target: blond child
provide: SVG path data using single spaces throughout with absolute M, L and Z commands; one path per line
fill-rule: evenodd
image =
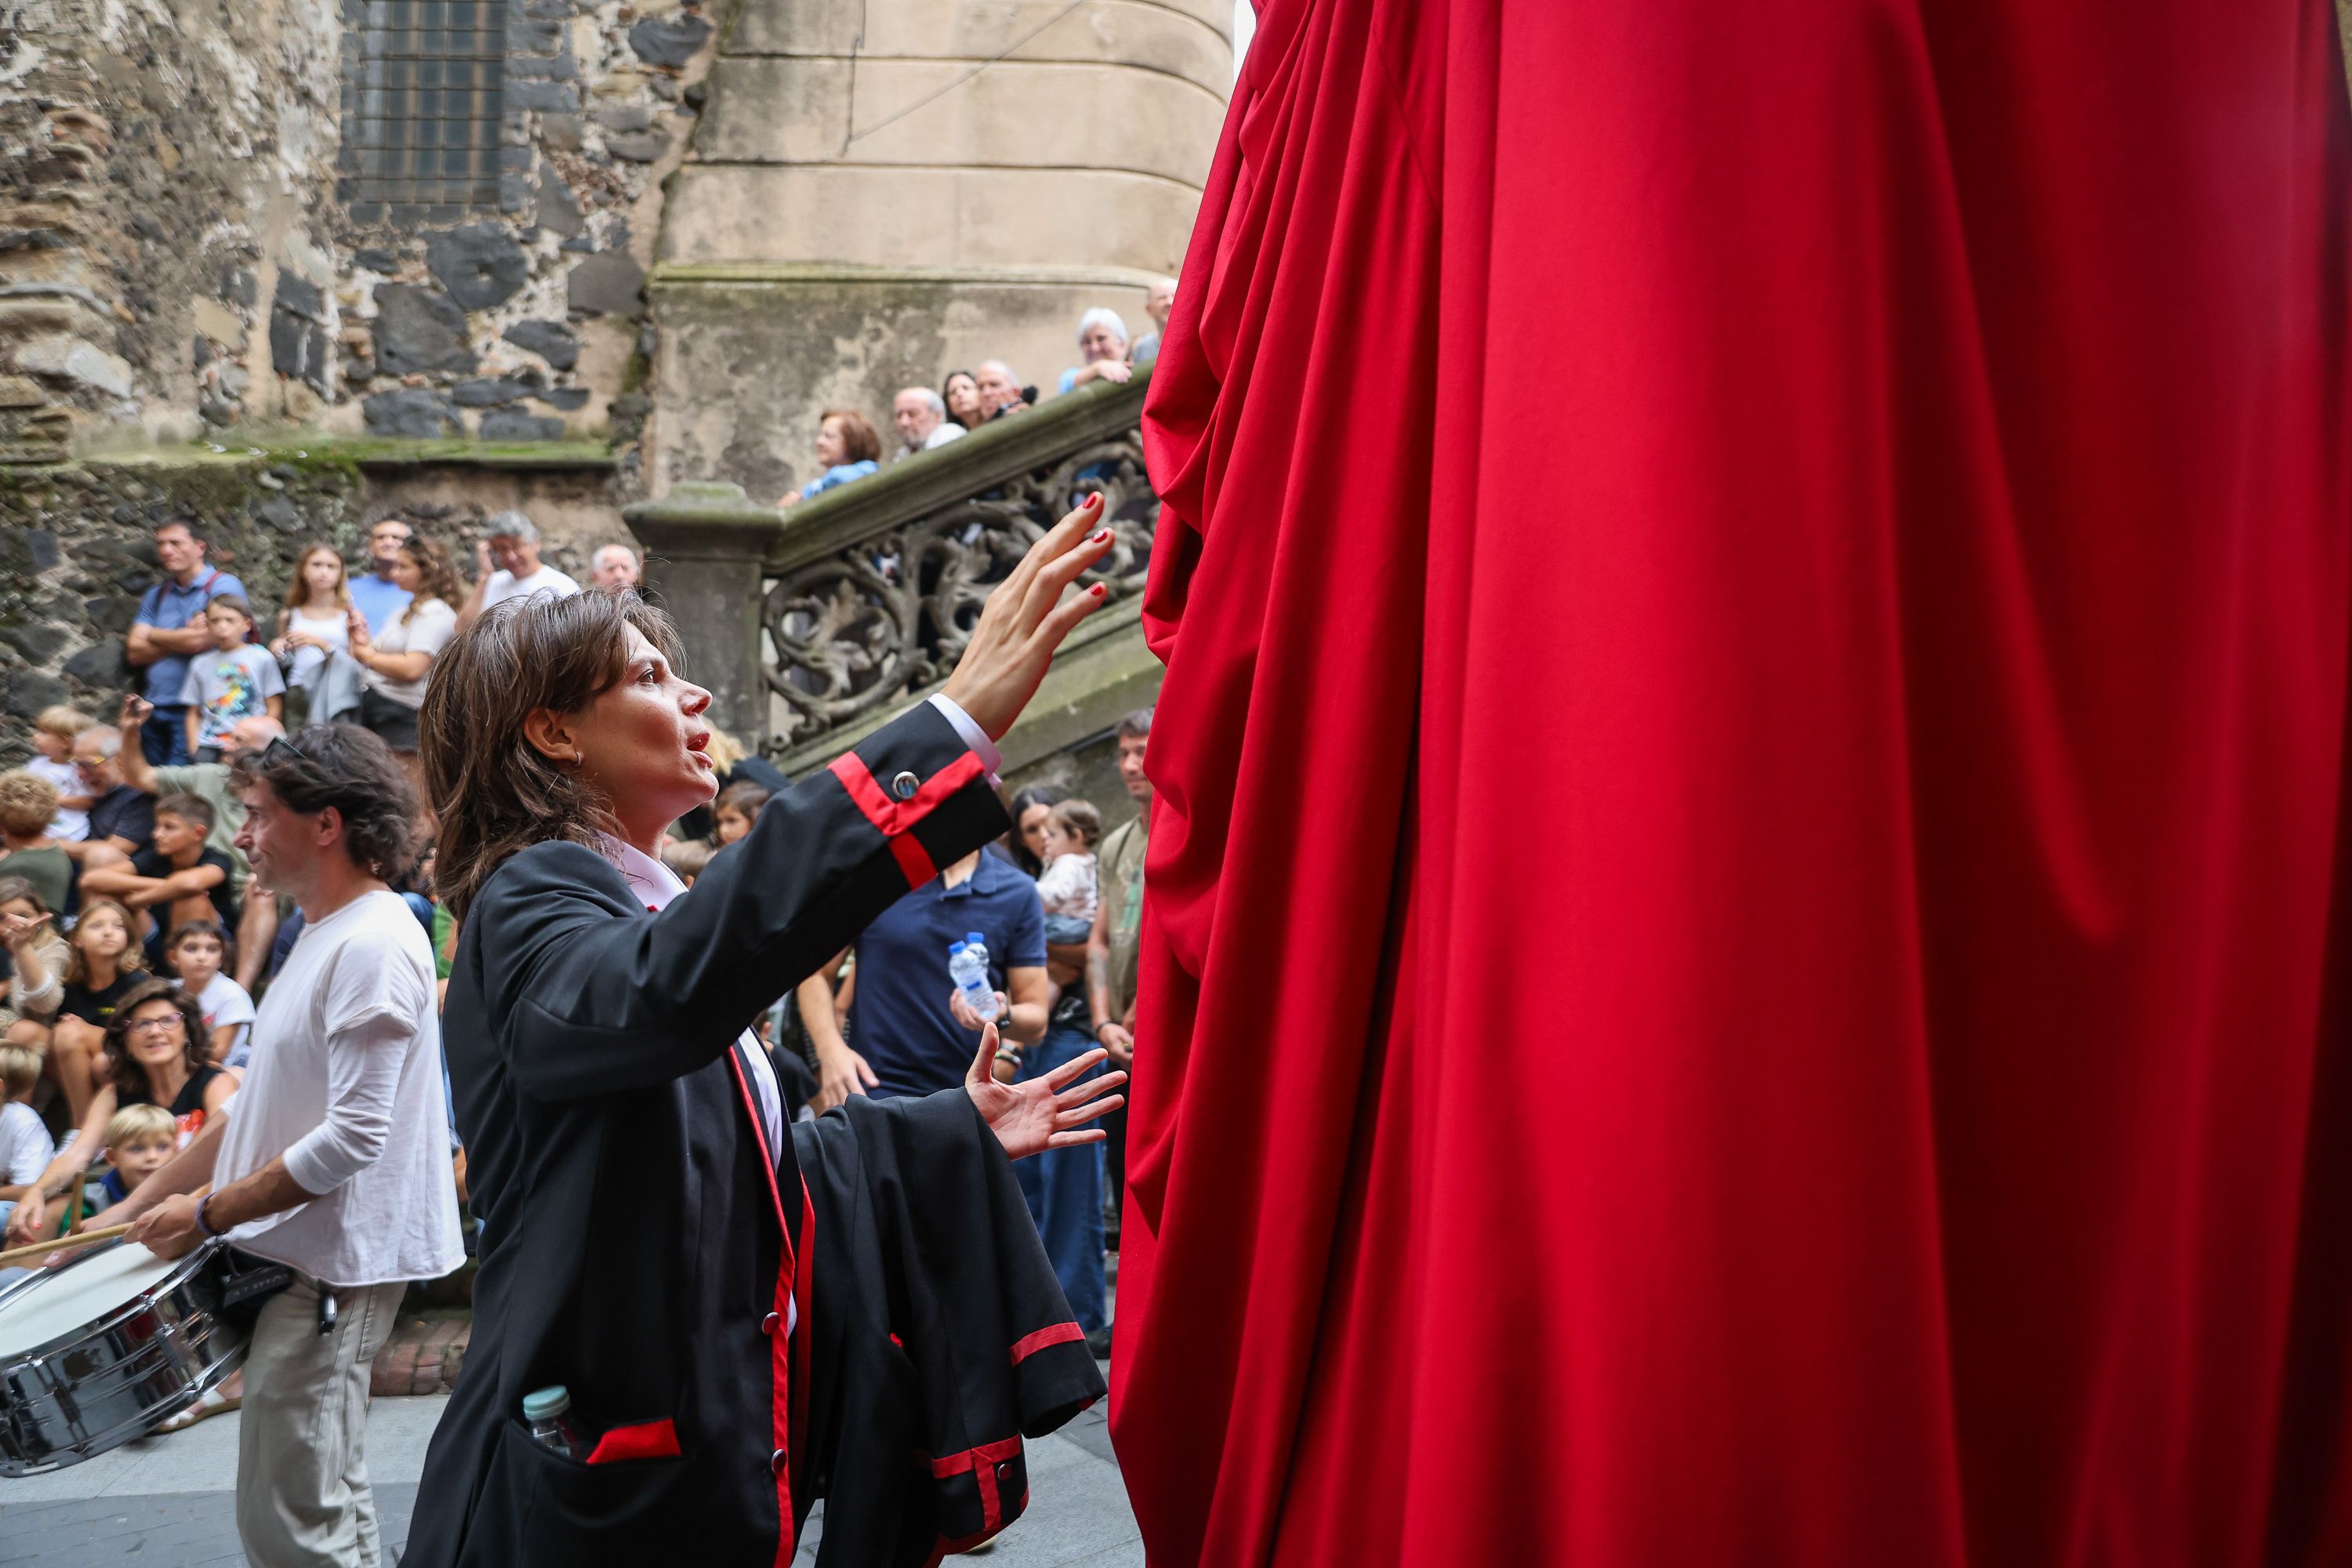
M 47 830 L 47 837 L 60 841 L 76 841 L 86 837 L 88 826 L 87 811 L 94 797 L 70 759 L 74 739 L 97 721 L 69 706 L 58 705 L 42 710 L 34 720 L 32 741 L 37 755 L 25 764 L 25 771 L 49 783 L 58 793 L 58 805 Z
M 178 1148 L 175 1119 L 168 1110 L 152 1103 L 122 1107 L 109 1120 L 105 1132 L 106 1159 L 112 1168 L 100 1184 L 107 1206 L 121 1202 L 171 1159 Z
M 0 1046 L 0 1091 L 5 1091 L 5 1102 L 0 1104 L 0 1200 L 14 1201 L 37 1177 L 54 1157 L 55 1147 L 41 1119 L 28 1102 L 41 1075 L 43 1064 L 39 1052 L 20 1045 Z

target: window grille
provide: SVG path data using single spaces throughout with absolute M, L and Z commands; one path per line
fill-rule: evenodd
M 497 206 L 507 0 L 344 0 L 345 31 L 338 193 L 355 224 L 446 222 Z

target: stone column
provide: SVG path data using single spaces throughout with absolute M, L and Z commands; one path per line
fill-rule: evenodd
M 1077 320 L 1088 306 L 1108 306 L 1142 334 L 1148 285 L 1176 269 L 1189 238 L 1233 84 L 1232 0 L 1103 0 L 1071 12 L 1058 0 L 742 0 L 709 79 L 709 108 L 664 208 L 648 294 L 657 329 L 644 474 L 653 492 L 683 479 L 725 476 L 767 501 L 818 476 L 812 445 L 824 408 L 861 410 L 889 441 L 892 395 L 902 386 L 939 387 L 946 373 L 997 357 L 1050 397 L 1063 368 L 1078 364 Z
M 645 580 L 652 594 L 677 624 L 689 653 L 688 677 L 712 692 L 710 721 L 754 751 L 766 741 L 770 696 L 763 673 L 761 621 L 763 562 L 785 524 L 774 508 L 754 504 L 736 483 L 695 482 L 675 485 L 663 499 L 625 507 L 623 515 L 645 551 Z

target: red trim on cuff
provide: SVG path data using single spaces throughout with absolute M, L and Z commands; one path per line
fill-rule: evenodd
M 1044 1328 L 1023 1337 L 1010 1347 L 1009 1363 L 1016 1366 L 1031 1355 L 1054 1344 L 1084 1340 L 1086 1332 L 1073 1321 Z
M 672 1419 L 660 1420 L 612 1428 L 604 1433 L 585 1461 L 590 1466 L 651 1458 L 674 1458 L 681 1454 Z
M 1022 1450 L 1022 1438 L 1017 1435 L 992 1443 L 982 1445 L 930 1461 L 930 1469 L 935 1478 L 942 1479 L 978 1468 L 982 1461 L 990 1465 L 1018 1455 Z
M 948 798 L 985 773 L 978 755 L 967 751 L 922 784 L 914 796 L 902 802 L 887 794 L 861 758 L 852 751 L 835 758 L 828 766 L 871 824 L 887 836 L 896 837 L 908 831 Z
M 983 1511 L 983 1526 L 977 1535 L 944 1543 L 947 1551 L 961 1551 L 999 1531 L 1003 1527 L 1004 1514 L 997 1483 L 996 1466 L 1000 1462 L 1021 1455 L 1022 1438 L 1018 1435 L 931 1461 L 932 1475 L 942 1479 L 967 1471 L 972 1472 Z

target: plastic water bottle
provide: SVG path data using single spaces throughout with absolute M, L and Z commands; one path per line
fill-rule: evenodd
M 551 1385 L 527 1394 L 522 1401 L 523 1414 L 530 1423 L 532 1440 L 566 1456 L 574 1456 L 577 1444 L 565 1418 L 571 1406 L 566 1385 Z
M 997 1009 L 994 994 L 988 982 L 984 946 L 975 951 L 967 942 L 957 942 L 949 946 L 949 969 L 958 993 L 975 1016 L 985 1021 L 995 1018 Z

